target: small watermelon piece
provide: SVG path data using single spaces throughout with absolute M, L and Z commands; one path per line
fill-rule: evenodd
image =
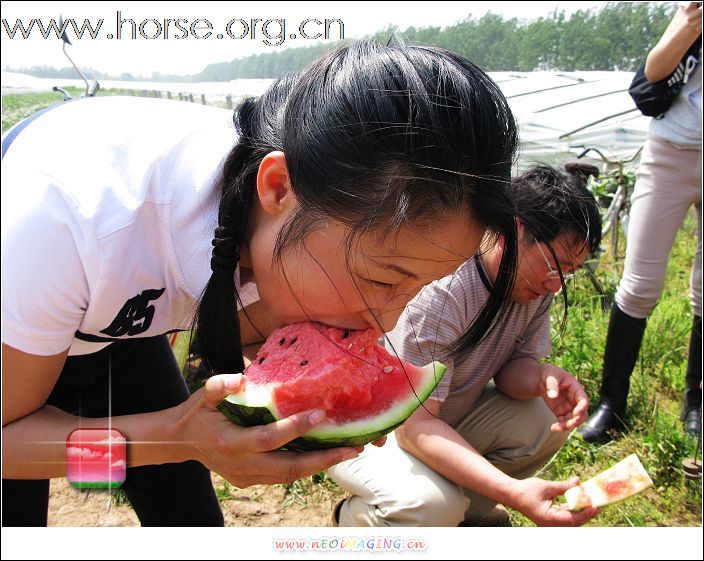
M 623 500 L 652 486 L 653 482 L 639 460 L 636 454 L 632 454 L 616 464 L 580 485 L 569 489 L 564 493 L 565 499 L 570 510 L 580 510 L 588 506 L 601 507 Z
M 244 427 L 266 424 L 304 410 L 323 409 L 326 413 L 326 419 L 303 436 L 286 445 L 286 449 L 305 450 L 362 445 L 376 440 L 400 425 L 428 398 L 439 382 L 446 369 L 437 361 L 423 367 L 416 367 L 392 355 L 378 343 L 374 330 L 347 331 L 313 322 L 304 322 L 277 329 L 267 340 L 261 348 L 254 362 L 245 369 L 245 382 L 242 390 L 228 397 L 217 407 L 232 421 Z

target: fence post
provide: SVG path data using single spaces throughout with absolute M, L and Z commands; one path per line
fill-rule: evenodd
M 226 97 L 226 105 L 227 109 L 233 109 L 233 106 L 232 97 L 229 93 Z

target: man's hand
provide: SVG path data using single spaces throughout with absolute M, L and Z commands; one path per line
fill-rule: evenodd
M 565 371 L 551 364 L 544 364 L 540 380 L 540 394 L 556 417 L 557 421 L 551 426 L 551 430 L 555 432 L 566 431 L 574 429 L 586 420 L 589 402 L 585 390 L 575 378 Z
M 579 479 L 575 477 L 568 481 L 556 482 L 547 481 L 537 478 L 530 478 L 516 481 L 515 497 L 519 497 L 515 503 L 506 505 L 519 511 L 540 526 L 581 526 L 599 514 L 601 510 L 590 506 L 578 512 L 570 511 L 566 504 L 556 505 L 554 499 L 563 494 L 567 489 L 579 485 Z

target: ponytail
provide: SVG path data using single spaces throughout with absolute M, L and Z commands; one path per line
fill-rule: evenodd
M 278 81 L 260 98 L 250 98 L 244 101 L 236 111 L 234 122 L 238 135 L 238 142 L 225 161 L 221 178 L 221 195 L 218 216 L 218 226 L 214 233 L 211 266 L 212 273 L 201 297 L 193 323 L 202 360 L 207 369 L 216 373 L 242 372 L 244 368 L 238 312 L 238 303 L 242 305 L 235 279 L 238 270 L 241 246 L 246 242 L 248 218 L 256 190 L 256 181 L 259 165 L 266 154 L 275 150 L 281 150 L 280 115 L 295 77 L 289 76 Z

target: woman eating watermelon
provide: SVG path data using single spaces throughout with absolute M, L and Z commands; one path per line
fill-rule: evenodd
M 473 255 L 487 232 L 501 236 L 505 249 L 491 295 L 463 339 L 465 349 L 475 344 L 507 301 L 515 275 L 517 240 L 508 180 L 517 142 L 516 125 L 501 91 L 477 66 L 440 48 L 392 46 L 357 41 L 325 55 L 300 74 L 276 81 L 260 98 L 245 100 L 233 117 L 225 110 L 165 100 L 99 97 L 62 104 L 16 125 L 2 141 L 3 525 L 46 525 L 49 479 L 66 476 L 66 439 L 77 427 L 118 429 L 127 439 L 127 473 L 123 488 L 143 525 L 223 525 L 223 518 L 210 479 L 210 469 L 237 486 L 292 481 L 358 455 L 357 447 L 300 453 L 276 450 L 325 419 L 322 410 L 309 410 L 261 427 L 241 428 L 229 422 L 215 407 L 241 386 L 242 347 L 259 343 L 277 328 L 308 319 L 344 329 L 392 330 L 406 304 L 427 284 L 448 274 Z M 202 356 L 213 377 L 190 397 L 164 334 L 196 327 Z

